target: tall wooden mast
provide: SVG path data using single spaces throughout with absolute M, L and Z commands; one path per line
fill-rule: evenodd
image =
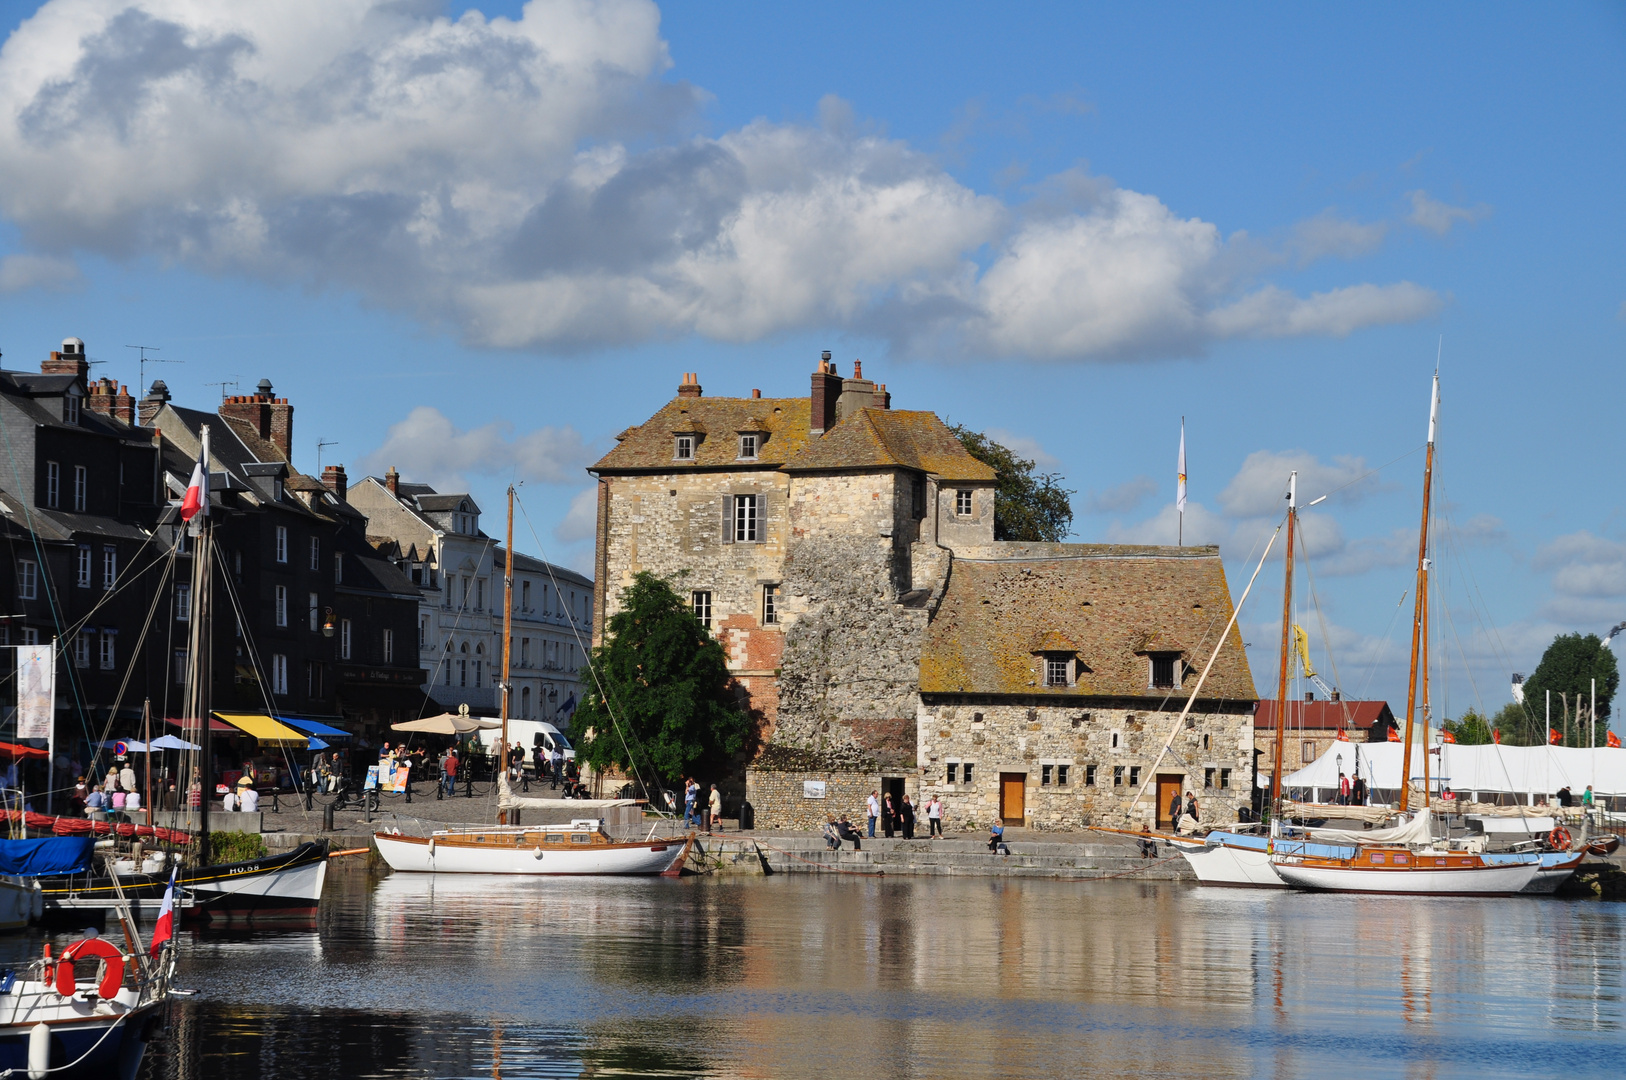
M 198 511 L 198 532 L 193 557 L 187 717 L 198 722 L 198 750 L 200 793 L 199 850 L 200 864 L 207 862 L 209 855 L 209 810 L 213 795 L 212 752 L 210 733 L 211 619 L 212 598 L 210 593 L 212 548 L 212 524 L 209 505 L 208 474 L 210 459 L 210 428 L 206 425 L 202 426 L 200 459 L 204 473 L 202 504 Z
M 1288 504 L 1284 596 L 1276 717 L 1276 735 L 1271 790 L 1271 811 L 1273 820 L 1279 819 L 1281 808 L 1281 787 L 1286 726 L 1289 661 L 1292 632 L 1292 600 L 1296 514 L 1296 470 L 1290 474 L 1287 498 Z
M 1418 666 L 1426 620 L 1428 571 L 1427 549 L 1431 508 L 1431 491 L 1439 397 L 1439 381 L 1437 372 L 1433 378 L 1425 467 L 1424 486 L 1417 569 L 1416 590 L 1405 730 L 1398 808 L 1403 812 L 1409 810 L 1409 785 L 1418 683 Z
M 507 490 L 506 560 L 503 595 L 504 600 L 501 693 L 501 750 L 498 767 L 506 774 L 509 751 L 509 726 L 511 688 L 510 674 L 512 643 L 512 619 L 514 607 L 513 582 L 514 555 L 513 542 L 514 489 L 511 484 Z M 499 810 L 498 824 L 507 824 L 507 810 Z

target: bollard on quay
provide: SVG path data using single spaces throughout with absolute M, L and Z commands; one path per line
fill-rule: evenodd
M 323 832 L 334 832 L 334 805 L 331 801 L 324 805 L 323 812 Z

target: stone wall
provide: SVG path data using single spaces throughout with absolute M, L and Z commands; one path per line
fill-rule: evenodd
M 1072 829 L 1094 824 L 1125 826 L 1140 782 L 1144 782 L 1180 710 L 1160 710 L 1118 700 L 1099 707 L 1086 702 L 979 703 L 934 695 L 921 705 L 919 725 L 922 798 L 939 793 L 956 828 L 983 828 L 1001 813 L 1001 774 L 1021 775 L 1024 785 L 1024 825 L 1041 830 Z M 1203 820 L 1235 821 L 1237 808 L 1248 804 L 1253 730 L 1251 703 L 1227 703 L 1222 706 L 1200 703 L 1175 737 L 1156 774 L 1181 776 L 1183 790 L 1195 793 Z M 1157 787 L 1154 777 L 1132 818 L 1137 827 L 1154 816 Z M 971 783 L 964 781 L 964 765 L 974 766 Z M 1060 784 L 1060 765 L 1067 766 L 1067 784 Z M 949 765 L 955 766 L 955 783 L 948 782 Z
M 791 488 L 791 538 L 785 568 L 785 592 L 797 617 L 786 628 L 775 742 L 816 750 L 853 745 L 870 751 L 884 769 L 914 766 L 919 658 L 928 615 L 924 605 L 907 605 L 900 599 L 910 584 L 907 553 L 914 531 L 908 475 L 900 474 L 817 475 L 796 477 Z
M 881 778 L 880 773 L 843 772 L 782 772 L 751 769 L 747 771 L 746 798 L 752 805 L 756 828 L 821 829 L 829 819 L 846 815 L 860 831 L 864 831 L 867 815 L 867 798 L 871 791 L 880 790 Z M 824 783 L 825 798 L 806 798 L 803 785 L 808 781 Z

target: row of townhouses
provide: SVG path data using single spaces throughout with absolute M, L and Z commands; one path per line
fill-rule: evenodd
M 139 400 L 110 379 L 91 380 L 83 341 L 69 337 L 37 373 L 0 370 L 0 540 L 6 548 L 0 567 L 0 645 L 59 643 L 57 738 L 88 741 L 132 733 L 146 701 L 158 718 L 178 716 L 193 607 L 190 594 L 192 546 L 177 514 L 207 426 L 210 430 L 211 505 L 219 558 L 213 625 L 213 707 L 319 720 L 345 728 L 366 745 L 389 739 L 388 724 L 467 704 L 477 713 L 496 714 L 500 700 L 505 551 L 480 529 L 480 510 L 468 493 L 443 494 L 390 473 L 350 486 L 343 465 L 329 466 L 318 479 L 293 468 L 293 405 L 263 379 L 252 394 L 227 397 L 213 413 L 175 404 L 161 379 Z M 564 722 L 579 697 L 578 679 L 592 616 L 592 583 L 580 574 L 516 553 L 511 714 Z

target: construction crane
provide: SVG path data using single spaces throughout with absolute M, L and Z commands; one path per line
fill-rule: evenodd
M 1314 670 L 1309 657 L 1309 641 L 1307 632 L 1300 626 L 1294 624 L 1293 631 L 1295 646 L 1302 674 L 1313 682 L 1316 687 L 1330 700 L 1335 700 L 1338 696 L 1336 691 L 1321 678 Z

